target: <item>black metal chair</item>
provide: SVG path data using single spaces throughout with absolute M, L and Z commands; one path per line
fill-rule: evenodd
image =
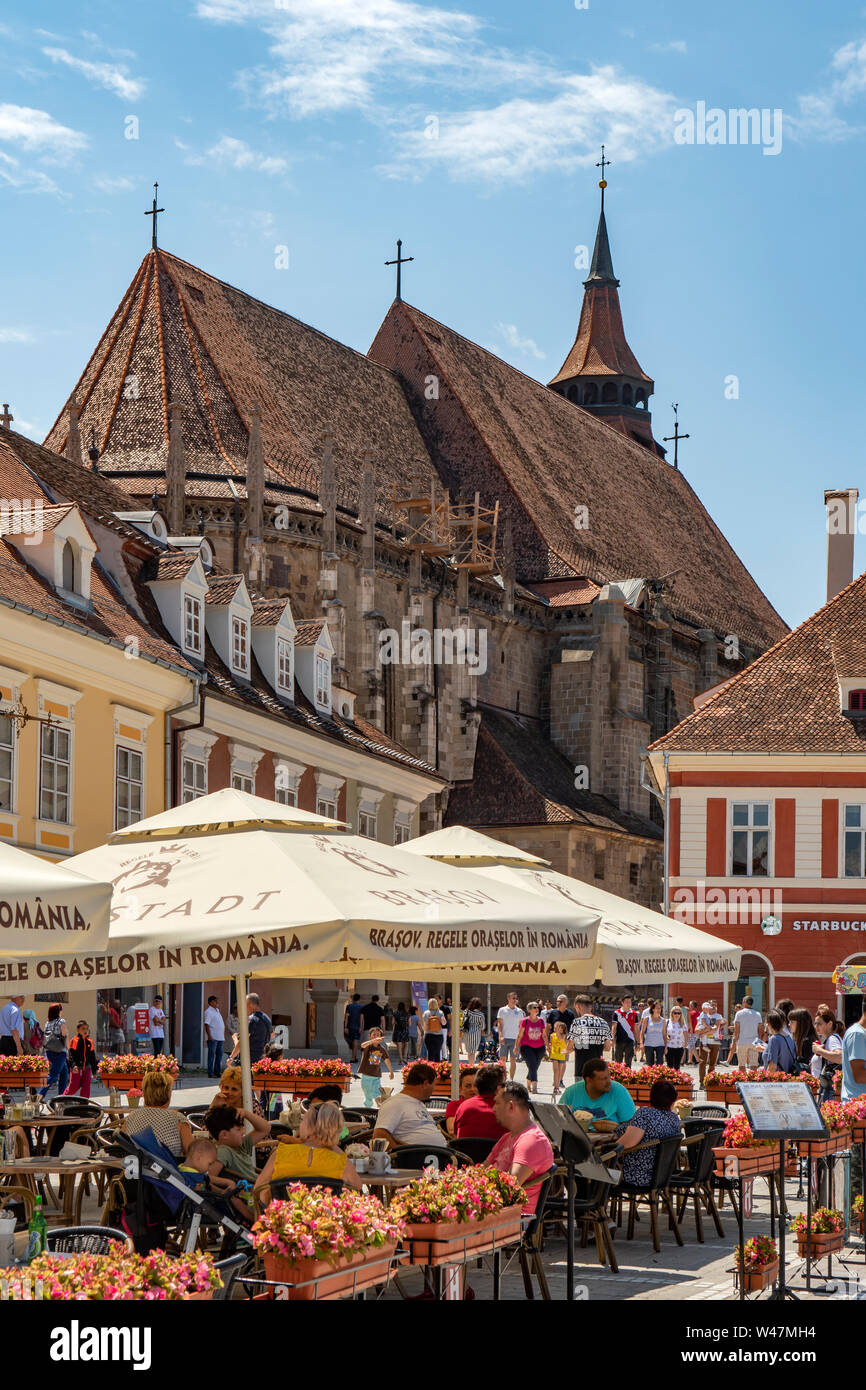
M 449 1141 L 449 1147 L 455 1151 L 464 1155 L 472 1164 L 483 1164 L 489 1156 L 497 1141 L 491 1138 L 470 1136 L 463 1137 L 452 1137 Z
M 700 1103 L 692 1106 L 690 1119 L 716 1119 L 727 1120 L 729 1116 L 728 1106 L 720 1103 Z
M 419 1169 L 423 1167 L 426 1159 L 435 1155 L 439 1167 L 455 1166 L 460 1167 L 473 1166 L 473 1160 L 451 1148 L 441 1146 L 405 1145 L 392 1149 L 390 1155 L 392 1167 L 398 1169 Z
M 553 1182 L 558 1170 L 555 1164 L 540 1180 L 538 1184 L 530 1184 L 526 1190 L 530 1191 L 537 1185 L 538 1195 L 535 1211 L 526 1220 L 519 1244 L 502 1271 L 506 1272 L 515 1259 L 519 1259 L 524 1285 L 526 1300 L 534 1300 L 533 1275 L 537 1280 L 542 1299 L 549 1302 L 551 1298 L 542 1256 L 544 1219 Z
M 271 1180 L 267 1185 L 271 1196 L 271 1200 L 284 1198 L 287 1191 L 290 1187 L 299 1184 L 309 1188 L 322 1188 L 341 1193 L 345 1185 L 342 1179 L 305 1175 Z
M 83 1225 L 71 1227 L 49 1229 L 46 1234 L 46 1253 L 55 1253 L 109 1254 L 119 1245 L 131 1252 L 134 1245 L 128 1235 L 120 1229 L 103 1226 Z
M 369 1144 L 374 1133 L 374 1127 L 351 1134 L 340 1140 L 340 1147 L 345 1150 L 351 1145 L 357 1143 Z
M 575 1181 L 574 1215 L 576 1228 L 581 1227 L 581 1247 L 586 1247 L 590 1228 L 594 1236 L 598 1261 L 601 1266 L 609 1265 L 611 1272 L 618 1273 L 618 1263 L 614 1248 L 608 1204 L 613 1188 L 607 1183 L 586 1180 L 578 1176 Z M 561 1190 L 547 1195 L 543 1225 L 554 1224 L 559 1227 L 567 1240 L 568 1202 L 564 1176 L 557 1174 L 562 1183 Z
M 427 1108 L 432 1112 L 444 1112 L 450 1102 L 450 1098 L 443 1096 L 431 1096 L 426 1103 Z
M 621 1220 L 623 1202 L 628 1198 L 629 1208 L 627 1239 L 633 1239 L 638 1203 L 644 1203 L 649 1207 L 654 1251 L 658 1254 L 661 1249 L 658 1224 L 659 1204 L 663 1206 L 667 1214 L 678 1245 L 684 1244 L 674 1209 L 670 1188 L 670 1180 L 675 1169 L 681 1144 L 681 1135 L 676 1135 L 665 1139 L 645 1141 L 628 1152 L 627 1158 L 649 1148 L 655 1150 L 651 1176 L 647 1183 L 630 1183 L 624 1179 L 617 1190 L 617 1198 Z
M 54 1114 L 80 1118 L 102 1118 L 104 1114 L 103 1107 L 96 1102 L 76 1096 L 58 1096 L 46 1102 Z
M 690 1199 L 693 1203 L 698 1243 L 704 1243 L 702 1205 L 712 1217 L 718 1236 L 723 1237 L 724 1231 L 711 1186 L 715 1167 L 715 1156 L 713 1149 L 721 1144 L 724 1128 L 709 1120 L 689 1120 L 684 1123 L 688 1169 L 672 1173 L 669 1183 L 670 1191 L 678 1201 L 677 1218 L 679 1222 Z
M 253 1265 L 256 1257 L 247 1252 L 241 1252 L 215 1263 L 214 1267 L 220 1274 L 223 1281 L 222 1288 L 214 1291 L 212 1301 L 231 1301 L 236 1281 L 240 1274 L 242 1268 Z

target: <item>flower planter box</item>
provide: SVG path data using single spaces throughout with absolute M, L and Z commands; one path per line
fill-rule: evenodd
M 522 1206 L 516 1205 L 501 1210 L 477 1222 L 407 1223 L 405 1239 L 410 1252 L 409 1261 L 413 1265 L 434 1266 L 461 1264 L 468 1258 L 474 1258 L 520 1240 Z
M 797 1148 L 799 1156 L 814 1159 L 826 1157 L 849 1148 L 852 1142 L 852 1135 L 850 1131 L 831 1134 L 827 1139 L 807 1140 L 797 1141 Z
M 713 1152 L 716 1159 L 715 1174 L 720 1177 L 744 1178 L 777 1171 L 779 1162 L 778 1150 L 768 1147 L 748 1147 L 736 1148 L 714 1147 Z M 735 1161 L 736 1171 L 732 1172 L 727 1165 L 731 1160 Z
M 47 1069 L 43 1071 L 5 1073 L 0 1071 L 0 1090 L 12 1091 L 43 1087 L 46 1083 L 49 1073 Z
M 841 1250 L 844 1245 L 844 1231 L 839 1232 L 819 1233 L 796 1232 L 798 1252 L 801 1257 L 816 1260 L 822 1259 Z
M 642 1084 L 631 1084 L 626 1086 L 636 1105 L 649 1105 L 652 1086 Z M 676 1086 L 676 1096 L 677 1100 L 693 1101 L 694 1097 L 694 1088 L 690 1086 Z
M 352 1076 L 330 1076 L 326 1075 L 313 1077 L 303 1076 L 275 1075 L 271 1073 L 260 1075 L 253 1072 L 252 1078 L 254 1092 L 262 1092 L 284 1094 L 301 1097 L 311 1094 L 314 1090 L 324 1085 L 338 1085 L 345 1094 L 351 1087 Z
M 866 1121 L 858 1121 L 852 1123 L 852 1136 L 855 1143 L 861 1144 L 866 1142 Z
M 372 1250 L 363 1251 L 351 1258 L 342 1257 L 336 1263 L 309 1258 L 292 1261 L 283 1256 L 265 1253 L 263 1257 L 267 1280 L 287 1286 L 289 1301 L 333 1301 L 386 1282 L 390 1276 L 393 1260 L 397 1247 L 395 1242 Z
M 741 1104 L 741 1100 L 738 1092 L 734 1087 L 708 1087 L 706 1090 L 706 1098 L 707 1102 L 727 1104 Z
M 743 1280 L 744 1291 L 748 1293 L 758 1292 L 770 1286 L 777 1278 L 779 1267 L 779 1259 L 759 1270 L 750 1269 L 743 1272 L 738 1270 L 739 1277 Z
M 144 1075 L 144 1071 L 140 1073 L 114 1073 L 101 1076 L 100 1079 L 105 1086 L 124 1093 L 132 1089 L 142 1090 Z

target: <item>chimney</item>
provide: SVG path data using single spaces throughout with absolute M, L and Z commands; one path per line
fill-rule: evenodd
M 82 465 L 82 457 L 79 424 L 80 407 L 76 398 L 72 396 L 68 405 L 68 433 L 65 452 L 66 457 L 75 464 Z
M 171 401 L 168 406 L 169 418 L 169 448 L 166 475 L 166 516 L 169 534 L 179 536 L 184 534 L 185 524 L 185 502 L 186 464 L 182 425 L 184 406 L 180 401 Z
M 852 581 L 854 576 L 854 544 L 857 527 L 857 506 L 859 495 L 857 487 L 840 490 L 829 490 L 824 493 L 827 533 L 827 586 L 826 597 L 827 603 Z

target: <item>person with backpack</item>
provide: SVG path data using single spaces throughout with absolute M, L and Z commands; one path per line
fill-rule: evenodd
M 423 1018 L 424 1034 L 428 1059 L 433 1062 L 440 1061 L 442 1045 L 446 1026 L 446 1017 L 440 1008 L 438 999 L 434 997 L 428 1001 L 428 1008 L 424 1011 Z
M 62 1004 L 53 1002 L 49 1007 L 45 1031 L 45 1051 L 50 1063 L 49 1073 L 46 1084 L 39 1091 L 41 1100 L 45 1100 L 53 1087 L 57 1086 L 59 1096 L 64 1093 L 69 1084 L 69 1074 L 67 1054 L 68 1028 L 65 1020 L 62 1015 Z
M 22 1009 L 24 1027 L 23 1050 L 28 1055 L 34 1055 L 41 1054 L 44 1043 L 45 1035 L 33 1009 Z
M 790 1074 L 795 1071 L 797 1060 L 796 1047 L 793 1039 L 787 1028 L 785 1016 L 776 1010 L 768 1012 L 766 1021 L 769 1037 L 764 1050 L 762 1061 L 768 1074 L 781 1073 Z

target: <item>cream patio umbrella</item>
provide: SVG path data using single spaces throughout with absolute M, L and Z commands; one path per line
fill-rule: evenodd
M 247 974 L 317 977 L 442 973 L 476 961 L 494 963 L 531 957 L 542 962 L 588 949 L 599 915 L 458 869 L 405 854 L 405 850 L 345 832 L 344 823 L 226 788 L 118 831 L 108 842 L 69 861 L 78 873 L 110 880 L 114 889 L 111 932 L 106 954 L 49 963 L 50 981 L 67 987 L 96 978 L 103 984 L 165 982 L 235 977 L 241 996 Z M 248 1077 L 248 1034 L 241 1028 L 241 1057 Z
M 34 958 L 50 953 L 65 954 L 104 947 L 108 939 L 112 891 L 110 883 L 93 881 L 93 875 L 84 877 L 65 866 L 48 862 L 9 844 L 0 842 L 0 982 L 3 986 L 24 985 L 23 994 L 37 988 L 42 978 Z

